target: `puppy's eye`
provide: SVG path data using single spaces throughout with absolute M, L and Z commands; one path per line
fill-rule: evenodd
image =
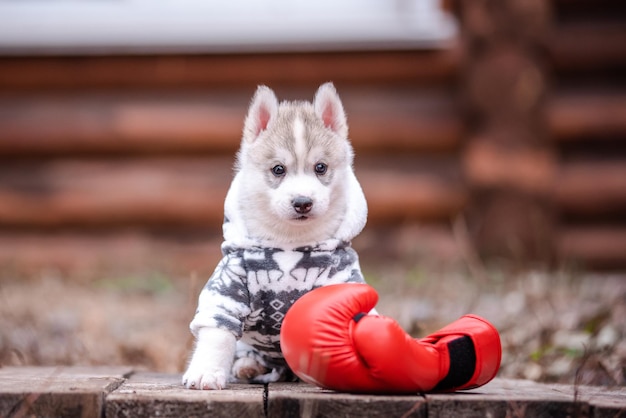
M 279 164 L 279 165 L 274 166 L 271 170 L 274 176 L 279 177 L 284 175 L 286 171 L 285 167 L 284 166 Z
M 318 175 L 323 175 L 327 172 L 328 166 L 324 163 L 317 163 L 314 168 L 315 173 Z

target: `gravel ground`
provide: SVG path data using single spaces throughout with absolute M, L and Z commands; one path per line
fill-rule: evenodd
M 500 269 L 472 268 L 471 272 L 457 263 L 423 261 L 419 263 L 397 261 L 392 264 L 371 263 L 362 265 L 366 278 L 380 293 L 379 312 L 397 319 L 406 330 L 416 337 L 424 336 L 468 312 L 479 314 L 493 322 L 501 333 L 504 351 L 500 377 L 529 379 L 544 382 L 574 383 L 611 386 L 626 385 L 626 275 L 610 274 L 584 274 L 573 271 L 546 272 L 536 271 L 517 273 Z M 167 372 L 182 372 L 193 342 L 187 327 L 195 309 L 197 295 L 205 280 L 197 277 L 173 277 L 160 273 L 133 275 L 108 275 L 86 282 L 76 282 L 47 270 L 36 277 L 0 280 L 0 365 L 132 365 L 139 369 Z

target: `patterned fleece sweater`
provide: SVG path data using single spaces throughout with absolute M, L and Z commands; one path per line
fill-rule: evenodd
M 357 253 L 352 249 L 349 242 L 337 240 L 329 240 L 312 247 L 303 247 L 290 250 L 278 248 L 266 248 L 254 245 L 234 246 L 227 241 L 222 245 L 223 258 L 199 296 L 198 309 L 190 327 L 195 336 L 201 327 L 216 327 L 230 331 L 239 340 L 245 344 L 238 344 L 237 357 L 251 356 L 269 369 L 285 369 L 286 365 L 280 350 L 280 330 L 282 321 L 287 311 L 297 299 L 312 289 L 330 284 L 351 282 L 364 283 L 359 265 Z

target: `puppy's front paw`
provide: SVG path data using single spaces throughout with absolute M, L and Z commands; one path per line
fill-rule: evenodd
M 219 368 L 211 367 L 206 367 L 204 368 L 195 366 L 191 364 L 186 372 L 183 376 L 183 385 L 189 389 L 210 390 L 220 390 L 226 387 L 226 375 L 225 371 Z
M 187 388 L 205 390 L 212 389 L 219 390 L 225 388 L 228 375 L 232 366 L 235 349 L 236 339 L 230 332 L 216 328 L 205 328 L 198 331 L 196 347 L 190 363 L 182 381 Z

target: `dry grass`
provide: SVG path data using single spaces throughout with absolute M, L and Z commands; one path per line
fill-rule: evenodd
M 500 330 L 503 346 L 503 360 L 500 377 L 532 379 L 536 381 L 601 385 L 626 385 L 626 277 L 615 275 L 587 275 L 577 276 L 570 273 L 550 273 L 542 272 L 508 273 L 491 271 L 487 282 L 478 282 L 459 272 L 426 272 L 418 270 L 412 273 L 413 281 L 395 288 L 391 285 L 375 283 L 382 289 L 381 312 L 398 319 L 404 328 L 416 336 L 423 336 L 452 321 L 464 313 L 473 312 L 490 320 Z
M 626 275 L 584 274 L 573 271 L 544 272 L 540 271 L 513 272 L 504 268 L 468 268 L 462 257 L 431 257 L 416 250 L 384 264 L 368 252 L 367 235 L 362 243 L 362 266 L 367 279 L 380 293 L 379 312 L 396 318 L 412 335 L 422 336 L 452 321 L 464 313 L 473 312 L 490 319 L 501 332 L 504 354 L 500 376 L 553 382 L 626 386 Z M 45 270 L 34 277 L 3 278 L 0 282 L 0 365 L 132 365 L 138 368 L 167 372 L 182 372 L 192 343 L 187 326 L 195 309 L 197 295 L 205 280 L 191 275 L 178 277 L 161 273 L 126 275 L 101 273 L 97 279 L 81 282 Z M 446 253 L 443 243 L 438 254 Z
M 182 369 L 191 340 L 187 325 L 195 307 L 189 296 L 189 280 L 173 280 L 157 275 L 147 275 L 143 277 L 106 278 L 90 283 L 79 283 L 59 277 L 47 272 L 39 278 L 26 280 L 5 281 L 0 284 L 0 362 L 4 365 L 108 365 L 129 364 L 144 369 L 174 372 Z

